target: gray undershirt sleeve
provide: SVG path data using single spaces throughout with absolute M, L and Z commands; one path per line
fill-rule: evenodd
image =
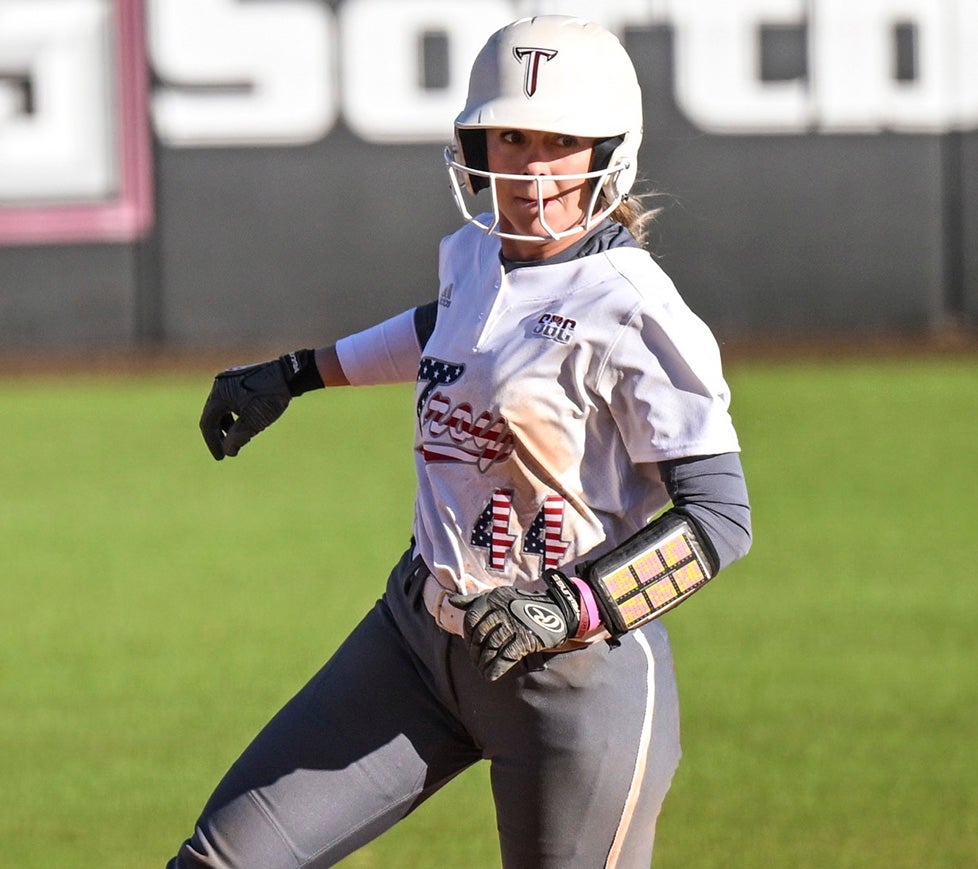
M 725 453 L 717 455 L 687 458 L 660 463 L 660 473 L 674 506 L 693 518 L 714 547 L 721 569 L 747 553 L 752 541 L 751 514 L 746 485 L 739 453 Z

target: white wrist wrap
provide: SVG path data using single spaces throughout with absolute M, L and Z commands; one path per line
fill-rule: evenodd
M 587 583 L 593 590 L 605 625 L 613 636 L 617 636 L 656 618 L 677 605 L 711 579 L 716 573 L 715 562 L 710 553 L 710 545 L 702 539 L 693 522 L 682 514 L 669 511 L 623 544 L 590 564 L 585 572 Z

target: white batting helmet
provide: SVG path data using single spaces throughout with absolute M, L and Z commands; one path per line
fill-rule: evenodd
M 445 154 L 455 200 L 464 219 L 491 234 L 523 240 L 548 240 L 587 230 L 612 213 L 631 188 L 636 178 L 638 150 L 642 139 L 642 95 L 632 61 L 616 36 L 598 24 L 571 16 L 545 15 L 517 20 L 493 34 L 473 62 L 466 105 L 455 121 L 454 137 Z M 488 171 L 485 134 L 487 128 L 523 129 L 550 132 L 597 139 L 589 173 L 551 178 L 590 179 L 594 190 L 588 213 L 581 224 L 559 234 L 548 227 L 541 207 L 540 218 L 548 236 L 519 236 L 500 232 L 495 180 L 518 177 Z M 493 197 L 493 219 L 491 224 L 471 215 L 464 194 L 473 195 L 488 187 Z

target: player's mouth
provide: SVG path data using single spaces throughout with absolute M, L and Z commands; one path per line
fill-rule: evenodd
M 520 196 L 516 197 L 516 202 L 520 207 L 525 209 L 536 208 L 542 204 L 544 208 L 551 203 L 558 202 L 562 199 L 562 194 L 557 194 L 547 197 L 543 197 L 542 200 L 535 195 L 531 197 Z

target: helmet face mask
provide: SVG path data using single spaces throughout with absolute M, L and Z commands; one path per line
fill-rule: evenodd
M 539 220 L 546 235 L 524 235 L 506 232 L 499 228 L 502 217 L 500 211 L 497 185 L 499 181 L 528 181 L 528 176 L 495 172 L 484 169 L 475 169 L 456 160 L 452 147 L 445 149 L 445 161 L 448 166 L 454 200 L 464 219 L 491 235 L 521 241 L 542 241 L 557 240 L 588 231 L 612 213 L 626 195 L 616 193 L 609 197 L 608 188 L 614 190 L 617 178 L 629 168 L 627 162 L 583 173 L 564 175 L 555 174 L 530 176 L 535 183 Z M 545 215 L 543 183 L 587 180 L 592 191 L 582 220 L 568 229 L 556 230 L 550 226 Z M 474 214 L 470 203 L 482 188 L 490 191 L 492 204 L 491 221 L 479 214 Z
M 613 212 L 628 193 L 636 177 L 638 149 L 642 138 L 642 97 L 632 62 L 616 37 L 598 25 L 578 18 L 553 15 L 518 20 L 492 35 L 473 63 L 466 106 L 456 119 L 453 143 L 444 151 L 454 199 L 464 219 L 490 234 L 525 241 L 548 241 L 587 231 Z M 540 223 L 546 235 L 517 235 L 501 231 L 496 182 L 500 180 L 526 180 L 526 176 L 490 172 L 484 131 L 496 128 L 543 131 L 597 139 L 590 171 L 581 174 L 545 176 L 552 180 L 585 180 L 593 187 L 588 207 L 581 221 L 569 229 L 557 230 L 549 226 L 543 214 L 542 181 L 536 183 Z M 492 199 L 491 218 L 476 216 L 475 195 L 488 188 Z

